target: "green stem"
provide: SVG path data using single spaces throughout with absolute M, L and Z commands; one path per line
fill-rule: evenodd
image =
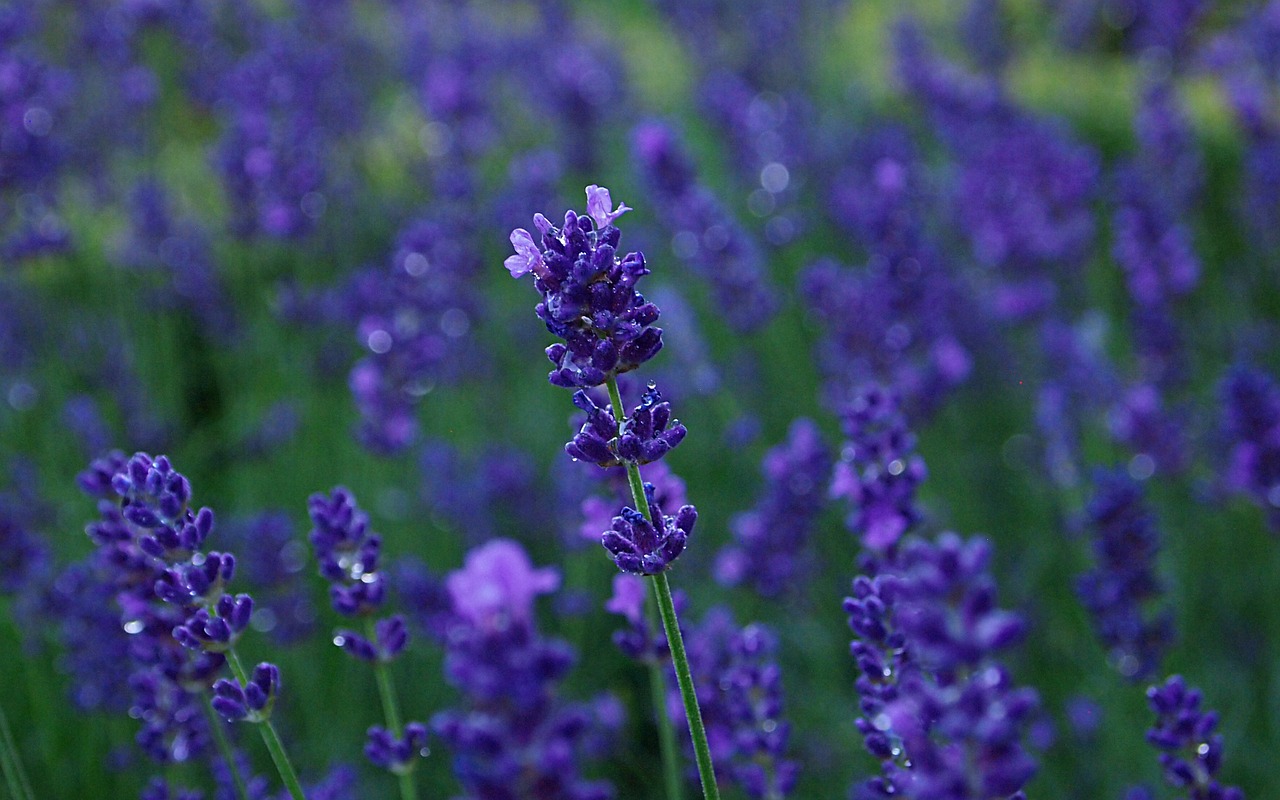
M 670 650 L 685 711 L 705 800 L 719 800 L 719 793 L 714 772 L 710 750 L 674 605 L 668 580 L 664 571 L 652 577 L 660 614 Z M 644 492 L 643 483 L 638 464 L 626 462 L 628 481 L 636 508 L 649 522 L 653 522 Z M 621 424 L 626 416 L 615 376 L 605 381 L 615 418 Z M 670 774 L 673 768 L 668 765 L 666 769 L 668 786 L 672 786 Z M 668 748 L 663 746 L 664 763 L 668 760 Z M 678 764 L 675 768 L 677 784 L 679 782 Z M 674 762 L 674 751 L 669 758 Z
M 215 740 L 216 745 L 230 772 L 238 800 L 248 800 L 248 792 L 235 760 L 235 754 L 227 737 L 222 720 L 213 708 L 210 702 L 203 702 L 203 707 Z
M 275 765 L 291 797 L 295 800 L 305 800 L 305 795 L 298 777 L 284 749 L 282 742 L 271 721 L 267 719 L 259 723 L 260 732 Z M 226 651 L 228 663 L 235 677 L 243 686 L 248 684 L 249 678 L 233 648 Z
M 0 764 L 10 793 L 15 800 L 35 800 L 35 795 L 23 768 L 20 755 L 3 709 L 0 706 L 0 736 L 2 740 L 0 744 Z
M 373 665 L 387 727 L 395 738 L 399 739 L 403 733 L 399 712 L 398 701 L 387 665 L 380 659 L 375 659 Z M 397 772 L 402 800 L 417 800 L 418 796 L 416 782 L 412 771 Z M 371 643 L 377 641 L 376 630 L 372 618 L 366 618 L 366 633 Z
M 666 683 L 662 665 L 657 659 L 648 659 L 652 700 L 655 711 L 668 800 L 684 800 L 684 783 L 680 767 L 675 731 L 670 719 L 666 701 Z M 648 622 L 649 610 L 646 606 L 646 624 L 649 628 Z
M 677 679 L 686 714 L 705 800 L 719 800 L 719 793 L 713 767 L 710 749 L 697 698 L 669 583 L 665 572 L 652 576 L 660 612 L 670 648 Z

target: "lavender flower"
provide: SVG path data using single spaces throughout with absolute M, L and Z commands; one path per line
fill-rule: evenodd
M 1171 676 L 1163 685 L 1152 686 L 1146 691 L 1150 706 L 1157 716 L 1156 724 L 1147 733 L 1147 740 L 1161 752 L 1160 760 L 1167 782 L 1187 792 L 1187 797 L 1193 800 L 1244 800 L 1245 795 L 1239 788 L 1224 786 L 1215 779 L 1222 762 L 1223 744 L 1221 735 L 1214 733 L 1218 720 L 1217 712 L 1200 710 L 1202 697 L 1199 690 L 1188 687 L 1181 675 Z
M 641 575 L 655 575 L 665 571 L 683 551 L 697 518 L 696 509 L 691 505 L 681 506 L 674 516 L 665 516 L 655 498 L 655 486 L 646 482 L 644 489 L 649 512 L 647 516 L 629 506 L 623 508 L 621 514 L 613 518 L 611 529 L 604 532 L 601 541 L 621 571 Z
M 736 516 L 729 525 L 735 540 L 718 553 L 715 572 L 718 581 L 731 585 L 748 583 L 763 595 L 771 597 L 792 591 L 804 583 L 813 567 L 813 559 L 807 548 L 812 527 L 823 508 L 823 488 L 827 486 L 831 471 L 831 459 L 814 422 L 801 418 L 792 423 L 786 441 L 769 451 L 762 462 L 765 490 L 755 509 Z
M 671 419 L 670 403 L 665 402 L 654 384 L 650 384 L 642 396 L 640 403 L 619 425 L 610 406 L 598 407 L 587 392 L 579 389 L 573 396 L 573 403 L 584 411 L 587 417 L 579 433 L 566 445 L 565 450 L 572 458 L 589 462 L 604 468 L 618 466 L 626 462 L 643 465 L 659 460 L 684 439 L 687 429 L 676 420 Z
M 454 753 L 453 768 L 468 798 L 526 798 L 555 797 L 570 800 L 603 800 L 614 795 L 607 783 L 583 780 L 579 763 L 590 734 L 592 715 L 584 708 L 556 700 L 556 688 L 572 666 L 573 654 L 566 644 L 541 638 L 533 620 L 533 602 L 537 596 L 554 590 L 560 578 L 553 569 L 535 569 L 520 546 L 508 540 L 496 540 L 469 552 L 463 568 L 449 575 L 446 582 L 453 606 L 446 647 L 445 678 L 463 694 L 463 707 L 438 713 L 430 725 Z
M 1251 368 L 1240 366 L 1233 369 L 1222 381 L 1220 391 L 1223 399 L 1224 431 L 1231 449 L 1223 482 L 1228 490 L 1247 495 L 1266 511 L 1268 521 L 1273 530 L 1280 531 L 1280 389 L 1269 375 Z
M 426 742 L 428 732 L 426 726 L 420 723 L 409 723 L 399 738 L 380 726 L 372 726 L 368 732 L 368 742 L 365 748 L 365 754 L 374 765 L 396 774 L 404 774 L 411 770 L 418 757 L 425 756 L 427 752 Z
M 753 623 L 739 629 L 728 609 L 715 608 L 687 632 L 690 664 L 697 685 L 711 688 L 699 699 L 714 759 L 721 776 L 740 786 L 747 796 L 759 800 L 783 798 L 791 794 L 799 775 L 800 764 L 787 758 L 790 724 L 785 720 L 781 670 L 777 663 L 777 638 L 769 627 Z M 679 695 L 673 692 L 669 699 L 673 709 L 678 709 Z
M 398 703 L 386 665 L 398 657 L 408 645 L 408 632 L 404 617 L 397 615 L 374 620 L 373 615 L 384 603 L 387 579 L 377 564 L 381 553 L 381 537 L 369 531 L 369 518 L 356 504 L 354 496 L 344 487 L 336 487 L 329 496 L 319 493 L 311 496 L 308 504 L 314 527 L 309 537 L 320 565 L 320 573 L 331 582 L 330 592 L 333 606 L 341 615 L 364 618 L 364 634 L 342 629 L 335 634 L 333 642 L 354 658 L 371 663 L 378 681 L 387 725 L 369 727 L 365 753 L 372 763 L 401 777 L 401 793 L 407 799 L 416 793 L 411 775 L 419 755 L 426 756 L 426 728 L 421 723 L 411 722 L 402 728 Z
M 846 499 L 852 508 L 848 521 L 849 529 L 860 537 L 864 546 L 878 553 L 891 550 L 903 534 L 921 518 L 915 503 L 915 490 L 927 475 L 923 459 L 914 453 L 915 441 L 898 406 L 898 400 L 886 389 L 873 385 L 863 389 L 844 410 L 844 429 L 848 440 L 834 469 L 830 490 L 832 496 Z
M 633 153 L 657 201 L 660 216 L 673 235 L 672 245 L 677 257 L 711 282 L 719 307 L 732 328 L 740 333 L 760 330 L 778 310 L 777 293 L 770 287 L 763 257 L 758 246 L 707 188 L 698 182 L 695 169 L 673 130 L 661 123 L 646 123 L 633 131 Z
M 198 712 L 199 693 L 208 689 L 225 661 L 220 648 L 248 623 L 247 598 L 222 594 L 221 582 L 230 577 L 231 565 L 218 554 L 209 563 L 198 549 L 214 525 L 210 509 L 190 510 L 191 486 L 163 455 L 154 459 L 142 452 L 128 459 L 115 453 L 94 463 L 79 479 L 81 487 L 100 496 L 100 519 L 86 528 L 97 549 L 86 566 L 63 574 L 60 596 L 75 585 L 87 600 L 114 602 L 117 613 L 101 613 L 66 601 L 66 631 L 89 631 L 87 644 L 124 658 L 110 670 L 128 686 L 132 715 L 143 723 L 136 740 L 146 753 L 159 762 L 184 761 L 202 755 L 210 742 L 206 719 Z M 78 694 L 85 704 L 111 703 L 110 696 L 125 687 L 98 677 Z M 86 667 L 95 662 L 74 654 L 75 663 Z
M 543 300 L 535 310 L 551 332 L 565 340 L 547 348 L 547 357 L 557 367 L 548 375 L 552 384 L 566 388 L 589 388 L 634 369 L 654 356 L 662 346 L 661 329 L 652 327 L 660 311 L 634 289 L 638 280 L 649 273 L 641 253 L 629 253 L 620 259 L 615 255 L 620 231 L 611 223 L 629 208 L 621 204 L 614 210 L 607 190 L 593 185 L 587 189 L 590 224 L 575 212 L 566 212 L 563 227 L 558 229 L 539 213 L 534 220 L 542 238 L 538 244 L 525 229 L 518 229 L 510 236 L 518 254 L 507 259 L 506 266 L 514 278 L 532 273 Z
M 386 576 L 379 568 L 381 537 L 368 530 L 369 518 L 356 504 L 354 496 L 344 487 L 336 487 L 329 496 L 317 493 L 309 498 L 308 505 L 314 527 L 309 535 L 320 569 L 320 574 L 331 582 L 330 595 L 334 609 L 345 616 L 361 616 L 373 613 L 383 604 L 386 591 Z
M 861 785 L 853 795 L 862 799 L 901 795 L 934 800 L 953 797 L 1008 797 L 1019 791 L 1035 772 L 1035 764 L 1019 741 L 1038 703 L 1034 690 L 1016 688 L 1007 672 L 993 656 L 1018 640 L 1025 629 L 1021 619 L 995 606 L 993 584 L 987 570 L 991 546 L 979 537 L 967 542 L 948 532 L 935 543 L 908 539 L 895 561 L 868 564 L 874 573 L 854 580 L 854 595 L 844 603 L 857 638 L 852 649 L 862 674 L 858 680 L 863 716 L 856 722 L 870 752 L 882 761 L 884 774 Z
M 1089 523 L 1095 534 L 1094 547 L 1095 566 L 1078 581 L 1077 589 L 1085 606 L 1093 616 L 1100 637 L 1110 653 L 1112 663 L 1122 675 L 1131 680 L 1141 680 L 1156 671 L 1173 635 L 1172 613 L 1167 607 L 1157 606 L 1162 591 L 1154 570 L 1160 539 L 1150 512 L 1145 506 L 1141 486 L 1120 470 L 1095 474 L 1096 492 L 1088 507 Z
M 228 722 L 245 721 L 260 723 L 269 719 L 280 685 L 280 671 L 272 664 L 263 663 L 256 666 L 249 681 L 242 684 L 237 681 L 223 679 L 214 684 L 212 705 Z

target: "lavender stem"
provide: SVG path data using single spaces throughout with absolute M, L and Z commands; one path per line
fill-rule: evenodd
M 662 572 L 652 577 L 660 614 L 670 650 L 690 732 L 705 800 L 718 800 L 719 796 L 711 755 L 673 600 L 667 576 Z M 633 500 L 637 509 L 652 523 L 649 505 L 646 501 L 643 484 L 638 465 L 628 460 L 625 464 Z M 615 418 L 620 421 L 626 418 L 616 378 L 610 374 L 606 383 Z M 662 746 L 663 757 L 668 786 L 678 785 L 679 775 L 678 765 L 674 765 L 674 747 Z M 665 714 L 664 709 L 659 711 L 659 723 Z M 671 726 L 667 723 L 666 729 L 671 732 Z M 659 710 L 665 705 L 658 703 Z M 675 774 L 674 785 L 672 775 L 673 770 Z M 659 669 L 655 663 L 653 670 Z
M 284 749 L 282 742 L 270 719 L 260 722 L 260 729 L 263 740 L 290 795 L 295 800 L 305 800 L 305 795 L 298 777 Z M 233 647 L 226 650 L 227 661 L 237 681 L 243 686 L 249 684 L 249 678 Z
M 385 719 L 388 728 L 395 739 L 399 740 L 404 733 L 400 717 L 398 701 L 386 663 L 380 658 L 373 660 L 373 665 Z M 417 800 L 418 796 L 416 781 L 411 771 L 397 772 L 402 800 Z M 366 618 L 366 634 L 370 641 L 378 641 L 372 618 Z
M 23 768 L 20 757 L 5 714 L 0 706 L 0 734 L 3 738 L 0 744 L 0 762 L 9 791 L 15 800 L 35 800 L 35 795 Z
M 210 702 L 200 703 L 204 710 L 214 737 L 217 748 L 228 768 L 239 800 L 249 800 L 248 791 L 236 763 L 234 752 L 223 728 L 223 722 L 218 716 Z

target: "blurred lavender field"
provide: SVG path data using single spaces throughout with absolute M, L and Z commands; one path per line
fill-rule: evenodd
M 729 798 L 1264 798 L 1280 796 L 1280 602 L 1280 62 L 1280 1 L 1124 0 L 486 2 L 482 0 L 0 0 L 0 653 L 3 798 L 288 798 L 251 723 L 266 707 L 312 799 L 406 796 L 409 768 L 422 798 L 664 798 L 655 692 L 641 663 L 670 664 L 632 572 L 669 569 L 722 793 Z M 630 288 L 647 264 L 637 315 L 659 308 L 663 345 L 582 357 L 548 348 L 561 301 L 544 274 L 577 230 Z M 621 464 L 638 462 L 668 523 L 663 548 L 643 569 L 619 554 L 645 530 Z M 687 798 L 700 796 L 678 694 L 671 676 L 656 690 L 674 721 Z M 601 359 L 634 417 L 620 428 L 602 391 L 573 398 L 558 386 L 592 389 Z M 257 686 L 214 690 L 228 636 L 237 646 Z M 228 631 L 177 614 L 205 604 Z M 544 309 L 512 274 L 537 278 Z M 383 718 L 390 683 L 403 713 Z M 622 439 L 658 419 L 641 446 Z

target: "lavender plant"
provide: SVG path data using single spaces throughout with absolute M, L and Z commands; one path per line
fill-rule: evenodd
M 118 452 L 95 463 L 80 478 L 81 488 L 100 497 L 100 519 L 86 529 L 96 546 L 96 567 L 121 611 L 120 624 L 132 637 L 128 648 L 132 669 L 128 679 L 135 703 L 131 713 L 144 721 L 137 741 L 156 761 L 184 761 L 203 751 L 212 733 L 235 780 L 237 796 L 248 799 L 219 721 L 201 716 L 199 707 L 206 704 L 228 721 L 255 722 L 292 800 L 304 800 L 303 790 L 270 717 L 280 686 L 279 670 L 270 663 L 257 664 L 250 676 L 236 653 L 235 644 L 248 626 L 254 605 L 249 594 L 230 595 L 225 588 L 236 572 L 232 554 L 200 550 L 214 526 L 214 513 L 207 507 L 191 510 L 191 483 L 164 458 L 138 453 L 128 459 Z M 224 664 L 229 667 L 234 679 L 216 678 Z
M 609 190 L 593 184 L 586 189 L 588 216 L 569 210 L 560 229 L 539 213 L 534 218 L 540 242 L 524 229 L 514 230 L 509 238 L 517 253 L 507 258 L 504 265 L 515 278 L 532 273 L 542 298 L 535 311 L 551 333 L 565 340 L 547 347 L 546 354 L 554 367 L 548 377 L 553 385 L 576 389 L 573 402 L 589 415 L 580 433 L 565 447 L 568 454 L 606 467 L 622 464 L 626 469 L 634 505 L 624 507 L 600 540 L 622 572 L 651 577 L 673 662 L 693 745 L 704 797 L 719 798 L 711 754 L 666 572 L 682 551 L 698 515 L 693 505 L 682 505 L 673 517 L 657 504 L 654 485 L 643 482 L 639 466 L 659 458 L 682 441 L 686 429 L 670 418 L 670 409 L 652 385 L 630 415 L 626 415 L 616 376 L 634 370 L 653 357 L 662 348 L 661 329 L 653 327 L 660 311 L 636 290 L 637 281 L 649 272 L 642 253 L 616 254 L 621 231 L 612 223 L 630 209 L 623 203 L 614 208 Z M 604 384 L 611 400 L 608 408 L 597 406 L 585 390 Z M 666 754 L 667 775 L 674 769 L 670 752 Z
M 426 755 L 427 727 L 419 722 L 401 723 L 401 712 L 388 666 L 403 652 L 408 643 L 408 633 L 404 617 L 398 614 L 375 620 L 374 615 L 385 602 L 387 577 L 380 568 L 381 538 L 368 530 L 369 520 L 356 504 L 354 496 L 344 487 L 336 487 L 330 495 L 316 494 L 309 499 L 309 510 L 314 527 L 309 536 L 323 577 L 330 581 L 330 595 L 333 607 L 340 615 L 363 620 L 364 631 L 339 630 L 334 637 L 333 642 L 354 658 L 370 663 L 374 670 L 386 724 L 369 728 L 365 754 L 374 764 L 397 775 L 402 800 L 415 800 L 418 795 L 414 771 L 418 758 Z
M 1237 787 L 1223 786 L 1216 777 L 1221 765 L 1223 749 L 1222 736 L 1214 732 L 1218 721 L 1217 712 L 1201 710 L 1202 695 L 1198 689 L 1190 688 L 1181 676 L 1175 674 L 1163 684 L 1152 686 L 1146 691 L 1150 707 L 1157 717 L 1155 725 L 1147 732 L 1148 742 L 1161 751 L 1160 760 L 1166 780 L 1172 785 L 1184 790 L 1189 800 L 1244 800 L 1245 794 Z

